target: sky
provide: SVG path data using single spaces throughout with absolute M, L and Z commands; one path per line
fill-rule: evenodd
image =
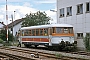
M 0 0 L 0 22 L 4 22 L 5 25 L 6 23 L 6 25 L 12 22 L 13 21 L 9 21 L 12 19 L 11 16 L 12 14 L 14 17 L 14 21 L 18 19 L 24 18 L 26 14 L 33 13 L 37 12 L 38 11 L 44 12 L 45 11 L 47 15 L 47 16 L 51 17 L 51 19 L 50 23 L 56 23 L 56 12 L 50 11 L 51 10 L 56 10 L 56 0 L 7 0 L 7 8 L 8 22 L 6 19 L 6 0 Z

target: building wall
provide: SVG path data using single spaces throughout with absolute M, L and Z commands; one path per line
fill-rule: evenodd
M 22 22 L 20 22 L 20 23 L 14 26 L 13 31 L 14 31 L 13 33 L 14 37 L 17 31 L 18 32 L 21 27 Z
M 16 32 L 18 32 L 21 27 L 22 22 L 19 23 L 13 27 L 13 36 L 15 36 Z M 9 28 L 9 32 L 10 30 L 12 34 L 11 28 Z
M 4 25 L 0 23 L 0 28 L 3 28 Z
M 90 13 L 86 13 L 86 3 L 89 2 L 90 2 L 90 0 L 57 0 L 57 23 L 65 23 L 70 24 L 74 26 L 75 40 L 77 40 L 78 44 L 76 45 L 80 48 L 84 48 L 85 47 L 84 44 L 83 39 L 78 39 L 77 37 L 77 33 L 83 33 L 83 37 L 84 35 L 85 37 L 86 33 L 90 33 Z M 83 4 L 83 13 L 81 14 L 77 14 L 77 5 L 79 4 Z M 72 16 L 67 16 L 67 7 L 69 7 L 72 6 Z M 64 12 L 65 16 L 64 17 L 60 17 L 60 9 L 61 9 L 64 8 Z

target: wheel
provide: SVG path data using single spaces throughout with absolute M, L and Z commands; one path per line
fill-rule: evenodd
M 29 45 L 28 44 L 24 44 L 25 47 L 29 48 Z
M 38 45 L 35 45 L 36 48 Z
M 52 46 L 48 46 L 48 49 L 52 51 L 54 50 L 54 47 Z

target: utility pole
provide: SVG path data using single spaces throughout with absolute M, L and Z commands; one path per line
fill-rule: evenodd
M 8 41 L 8 18 L 7 7 L 7 0 L 6 1 L 6 17 L 7 27 L 6 25 L 7 35 L 6 33 L 7 43 Z
M 15 12 L 17 11 L 14 11 L 14 21 L 15 19 Z
M 13 15 L 11 15 L 12 21 L 12 36 L 13 34 Z
M 12 21 L 11 19 L 12 23 L 12 34 L 13 36 L 13 14 L 11 15 Z M 14 40 L 12 36 L 12 39 L 14 45 Z

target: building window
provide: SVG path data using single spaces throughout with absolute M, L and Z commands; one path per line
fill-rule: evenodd
M 60 10 L 60 17 L 64 17 L 64 8 L 63 8 L 61 9 Z
M 87 2 L 86 5 L 86 12 L 90 12 L 90 2 Z
M 72 7 L 67 7 L 67 16 L 71 16 L 72 14 Z
M 83 33 L 77 33 L 77 37 L 78 39 L 82 39 L 83 37 Z
M 78 6 L 77 4 L 77 14 L 82 14 L 83 12 L 83 4 L 79 4 Z

